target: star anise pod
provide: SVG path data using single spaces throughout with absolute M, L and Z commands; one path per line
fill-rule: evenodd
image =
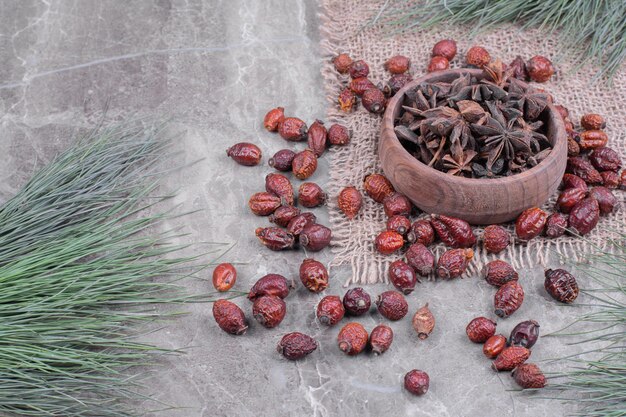
M 545 108 L 549 102 L 549 94 L 535 90 L 536 89 L 523 87 L 518 79 L 512 78 L 509 85 L 509 104 L 524 112 L 525 119 L 532 120 L 536 119 Z
M 429 131 L 438 135 L 449 136 L 450 146 L 460 146 L 464 148 L 475 148 L 475 142 L 471 133 L 470 124 L 460 112 L 450 107 L 444 106 L 429 110 L 422 113 L 425 118 L 422 122 L 420 128 L 422 132 Z
M 492 84 L 503 88 L 506 84 L 508 80 L 511 76 L 513 72 L 513 68 L 510 67 L 506 69 L 504 64 L 499 58 L 483 67 L 483 72 L 485 73 L 485 77 L 482 81 L 483 83 Z
M 516 121 L 517 124 L 521 129 L 529 134 L 531 140 L 530 144 L 533 151 L 537 153 L 541 151 L 541 149 L 548 148 L 551 146 L 549 141 L 546 136 L 539 132 L 538 130 L 543 126 L 543 122 L 539 120 L 532 122 L 528 122 L 522 117 L 518 117 Z
M 447 170 L 447 174 L 454 175 L 464 175 L 472 173 L 472 162 L 478 153 L 473 150 L 469 150 L 462 152 L 458 155 L 454 156 L 450 154 L 446 155 L 442 158 L 443 163 L 443 167 Z

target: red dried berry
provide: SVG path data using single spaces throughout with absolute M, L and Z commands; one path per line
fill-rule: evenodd
M 523 241 L 527 241 L 541 234 L 545 226 L 547 220 L 548 214 L 544 211 L 537 207 L 533 207 L 522 212 L 516 221 L 515 228 L 516 234 L 519 239 Z
M 302 212 L 297 208 L 293 206 L 285 205 L 281 206 L 274 211 L 274 213 L 269 216 L 269 221 L 281 227 L 287 227 L 289 223 L 294 217 L 298 216 Z
M 449 62 L 454 58 L 457 52 L 457 46 L 455 41 L 450 39 L 445 39 L 436 43 L 433 47 L 431 56 L 440 56 L 446 58 Z
M 213 305 L 213 315 L 216 322 L 221 329 L 230 334 L 237 335 L 243 335 L 248 329 L 244 313 L 238 306 L 230 301 L 223 299 L 219 299 Z
M 382 232 L 376 237 L 375 242 L 375 247 L 378 252 L 384 255 L 388 255 L 393 253 L 401 248 L 404 244 L 404 240 L 402 235 L 396 232 L 387 230 Z
M 368 293 L 364 289 L 360 287 L 356 287 L 351 289 L 347 291 L 343 298 L 344 307 L 347 313 L 354 316 L 359 316 L 364 314 L 369 311 L 371 304 L 371 299 Z
M 528 74 L 525 63 L 522 57 L 518 55 L 509 65 L 510 70 L 511 72 L 511 76 L 515 78 L 523 81 L 527 81 L 529 79 Z
M 572 303 L 577 297 L 579 293 L 579 288 L 575 278 L 572 274 L 563 269 L 549 269 L 545 271 L 545 277 L 544 286 L 547 292 L 557 301 L 565 303 Z
M 576 188 L 580 188 L 586 191 L 588 187 L 585 181 L 581 178 L 576 175 L 567 173 L 563 177 L 561 185 L 563 189 Z
M 351 112 L 356 104 L 356 96 L 350 88 L 345 88 L 341 90 L 341 91 L 338 97 L 338 102 L 341 110 L 345 112 Z
M 322 155 L 326 149 L 327 145 L 327 131 L 322 121 L 316 120 L 309 128 L 307 134 L 307 140 L 308 146 L 316 155 L 318 157 Z
M 394 215 L 387 220 L 386 225 L 386 230 L 394 231 L 404 236 L 410 230 L 411 224 L 410 220 L 406 216 L 398 215 Z
M 616 189 L 619 187 L 621 179 L 617 172 L 613 171 L 602 171 L 600 173 L 602 177 L 604 187 L 608 188 L 609 189 Z
M 538 55 L 531 58 L 526 64 L 526 68 L 529 76 L 531 80 L 537 82 L 542 83 L 548 81 L 554 73 L 555 71 L 551 61 L 548 58 Z
M 302 141 L 306 139 L 307 135 L 307 127 L 304 121 L 298 118 L 292 117 L 287 117 L 280 123 L 278 127 L 278 131 L 281 137 L 286 140 L 291 141 Z
M 292 170 L 292 163 L 295 156 L 295 152 L 289 149 L 282 149 L 275 153 L 272 158 L 269 158 L 268 165 L 279 171 L 287 172 Z
M 352 62 L 349 69 L 349 73 L 351 78 L 367 77 L 369 74 L 369 67 L 365 61 L 361 60 L 359 60 Z
M 621 172 L 620 177 L 620 184 L 619 188 L 622 190 L 626 190 L 626 170 L 625 170 Z
M 493 321 L 485 317 L 477 317 L 470 321 L 466 328 L 466 333 L 471 342 L 478 343 L 482 343 L 486 342 L 489 338 L 495 334 L 496 328 L 496 322 Z
M 382 203 L 385 198 L 395 192 L 394 188 L 390 181 L 382 174 L 371 174 L 366 176 L 364 182 L 363 187 L 366 193 L 373 199 L 378 203 Z
M 299 272 L 300 279 L 304 286 L 311 292 L 318 293 L 324 290 L 328 287 L 328 282 L 329 278 L 327 268 L 321 263 L 313 259 L 304 259 L 300 267 Z
M 597 200 L 598 202 L 600 213 L 602 215 L 606 215 L 611 213 L 614 209 L 618 202 L 616 197 L 614 195 L 607 187 L 597 186 L 592 188 L 589 192 L 589 197 Z
M 344 74 L 348 72 L 353 61 L 349 55 L 345 53 L 342 53 L 333 58 L 332 62 L 335 68 L 339 73 Z
M 497 371 L 510 371 L 525 362 L 529 357 L 531 352 L 526 348 L 519 346 L 513 346 L 504 349 L 498 356 L 492 364 L 492 368 Z
M 330 244 L 332 233 L 330 229 L 322 225 L 316 224 L 308 224 L 303 230 L 299 236 L 299 241 L 302 247 L 310 251 L 316 252 L 321 250 Z
M 305 207 L 310 208 L 316 207 L 321 205 L 326 202 L 327 196 L 320 186 L 314 183 L 310 182 L 305 182 L 300 185 L 298 192 L 298 200 L 299 204 Z
M 604 119 L 601 115 L 597 114 L 589 113 L 591 114 L 586 114 L 581 117 L 580 123 L 583 129 L 588 130 L 601 130 L 606 127 L 606 123 Z
M 453 279 L 462 276 L 466 270 L 474 254 L 473 249 L 452 249 L 445 252 L 438 260 L 436 271 L 438 277 L 444 279 Z
M 587 130 L 579 134 L 579 138 L 578 143 L 582 150 L 587 151 L 603 147 L 608 143 L 608 137 L 606 133 L 600 130 Z
M 397 215 L 409 216 L 412 209 L 412 205 L 409 199 L 404 195 L 396 192 L 386 197 L 383 201 L 383 206 L 386 216 L 391 217 Z
M 568 130 L 569 137 L 568 135 L 567 140 L 567 153 L 568 157 L 574 157 L 579 155 L 580 153 L 580 147 L 577 141 L 574 139 L 578 137 L 578 136 L 577 132 L 573 132 Z
M 433 56 L 430 61 L 427 67 L 427 72 L 429 73 L 439 71 L 447 70 L 449 67 L 449 60 L 442 56 Z
M 512 331 L 509 338 L 509 344 L 513 346 L 520 346 L 525 347 L 529 349 L 537 342 L 539 335 L 539 330 L 540 326 L 536 321 L 532 320 L 529 320 L 518 323 Z
M 384 68 L 388 71 L 393 74 L 399 74 L 404 73 L 408 71 L 410 67 L 410 59 L 404 56 L 400 55 L 396 55 L 389 59 L 384 63 Z
M 370 335 L 369 343 L 373 353 L 378 356 L 388 350 L 392 343 L 393 339 L 393 332 L 391 328 L 383 324 L 380 324 L 373 329 Z
M 287 232 L 295 236 L 299 236 L 305 228 L 309 225 L 315 224 L 316 220 L 316 216 L 312 213 L 308 212 L 304 212 L 292 218 L 289 222 L 287 226 Z
M 492 253 L 498 253 L 502 251 L 508 247 L 511 241 L 511 237 L 508 231 L 501 226 L 497 225 L 491 225 L 484 228 L 483 239 L 483 246 L 487 252 Z
M 513 314 L 522 305 L 524 298 L 524 291 L 520 284 L 516 281 L 509 281 L 500 287 L 494 297 L 494 301 L 495 313 L 498 317 L 505 318 Z
M 579 202 L 571 211 L 569 216 L 568 223 L 570 228 L 579 235 L 583 236 L 593 230 L 599 221 L 600 209 L 598 201 L 594 198 L 588 197 Z
M 273 213 L 277 209 L 281 206 L 281 198 L 274 194 L 269 192 L 259 192 L 252 195 L 248 203 L 250 209 L 255 215 L 260 216 L 267 216 Z
M 226 154 L 230 157 L 236 162 L 241 165 L 248 166 L 254 166 L 259 164 L 262 157 L 262 153 L 259 147 L 255 145 L 250 143 L 242 142 L 234 145 L 227 149 Z
M 280 297 L 269 295 L 271 296 L 263 296 L 256 299 L 253 304 L 253 316 L 258 323 L 267 328 L 273 328 L 280 324 L 284 318 L 286 313 L 286 304 Z
M 415 271 L 418 274 L 422 276 L 427 276 L 432 273 L 435 263 L 435 258 L 431 251 L 422 244 L 420 243 L 415 243 L 410 246 L 405 255 L 408 263 Z
M 328 141 L 331 145 L 336 146 L 342 146 L 347 145 L 350 141 L 351 134 L 349 130 L 345 126 L 338 124 L 334 124 L 329 127 L 328 133 Z
M 622 164 L 621 158 L 619 154 L 613 149 L 606 147 L 602 147 L 593 150 L 589 155 L 589 160 L 596 169 L 600 171 L 617 171 L 621 168 Z
M 408 313 L 408 304 L 402 293 L 395 291 L 386 291 L 379 295 L 375 303 L 376 303 L 379 312 L 386 318 L 390 320 L 395 321 L 402 319 Z
M 362 197 L 359 191 L 353 186 L 350 186 L 343 189 L 340 193 L 338 197 L 338 206 L 341 211 L 345 214 L 348 219 L 353 219 L 357 215 L 360 210 L 362 206 Z
M 292 171 L 295 177 L 301 180 L 309 178 L 316 171 L 317 167 L 317 158 L 314 152 L 310 149 L 306 149 L 296 154 L 292 162 Z
M 426 394 L 429 388 L 429 377 L 427 373 L 420 370 L 415 369 L 410 371 L 405 375 L 404 380 L 404 386 L 407 391 L 414 395 L 419 396 Z
M 544 375 L 541 371 L 539 367 L 535 364 L 523 363 L 515 368 L 512 373 L 512 375 L 516 383 L 521 387 L 525 389 L 537 389 L 545 387 L 546 383 L 546 379 Z
M 550 238 L 556 238 L 560 237 L 564 235 L 568 226 L 568 215 L 561 213 L 554 213 L 549 216 L 546 222 L 545 231 L 545 235 Z
M 412 320 L 412 325 L 420 340 L 424 340 L 429 337 L 430 333 L 434 330 L 435 324 L 435 319 L 433 315 L 428 306 L 428 302 L 424 306 L 417 310 Z
M 280 197 L 283 204 L 290 205 L 294 205 L 294 193 L 292 185 L 289 179 L 285 176 L 281 174 L 275 173 L 269 173 L 265 178 L 265 188 L 268 193 L 272 193 Z
M 507 344 L 507 339 L 502 335 L 493 335 L 486 340 L 483 346 L 483 352 L 485 356 L 491 359 L 495 358 L 503 351 Z
M 350 90 L 357 96 L 361 97 L 368 90 L 372 88 L 376 88 L 375 84 L 365 77 L 359 77 L 361 78 L 356 78 L 351 81 L 349 85 Z
M 341 300 L 339 296 L 326 296 L 318 303 L 316 314 L 319 321 L 323 324 L 328 326 L 332 326 L 338 323 L 344 317 L 345 313 L 345 309 Z
M 268 131 L 273 132 L 277 131 L 280 123 L 284 120 L 284 107 L 278 107 L 271 110 L 265 115 L 264 120 L 264 126 Z
M 510 281 L 517 281 L 519 278 L 518 274 L 512 266 L 506 262 L 501 260 L 493 260 L 485 265 L 482 271 L 483 276 L 488 283 L 496 287 L 500 287 Z
M 418 281 L 414 270 L 406 263 L 401 260 L 397 260 L 392 262 L 389 268 L 389 281 L 399 290 L 405 294 L 411 293 L 414 289 L 417 282 Z
M 312 352 L 317 348 L 317 342 L 309 336 L 305 334 L 297 332 L 293 332 L 285 335 L 277 345 L 277 351 L 289 360 L 297 360 L 303 358 Z
M 589 161 L 581 157 L 568 157 L 567 163 L 566 172 L 572 174 L 576 175 L 583 179 L 587 184 L 598 184 L 602 182 L 602 178 L 600 174 L 593 166 Z
M 427 246 L 433 243 L 435 239 L 435 232 L 429 220 L 427 219 L 421 219 L 423 220 L 418 220 L 413 223 L 407 236 L 407 240 L 412 243 L 420 243 Z
M 237 272 L 235 268 L 232 264 L 228 263 L 220 263 L 214 270 L 212 276 L 212 280 L 214 288 L 218 291 L 222 292 L 230 290 L 234 285 L 236 281 L 237 276 Z
M 481 68 L 488 64 L 491 60 L 491 57 L 489 53 L 485 48 L 478 46 L 472 46 L 468 51 L 466 55 L 466 60 L 467 64 L 473 66 Z
M 363 93 L 362 97 L 362 101 L 363 107 L 367 110 L 372 113 L 381 113 L 385 110 L 386 104 L 386 98 L 384 94 L 380 89 L 374 87 L 368 89 Z
M 356 355 L 364 350 L 367 345 L 368 339 L 368 333 L 360 323 L 352 322 L 345 325 L 340 331 L 337 338 L 339 349 L 348 355 Z
M 268 274 L 257 280 L 251 289 L 247 297 L 253 301 L 259 297 L 273 295 L 283 299 L 288 296 L 291 288 L 294 288 L 294 282 L 289 283 L 284 276 L 277 274 Z
M 587 195 L 587 191 L 581 188 L 568 188 L 561 192 L 558 198 L 556 203 L 557 207 L 561 212 L 565 213 L 569 213 L 575 205 L 584 199 Z
M 431 224 L 434 229 L 441 240 L 446 245 L 455 248 L 465 248 L 472 247 L 476 242 L 476 237 L 473 232 L 470 225 L 464 220 L 443 215 L 433 214 L 431 216 Z
M 277 251 L 294 248 L 295 240 L 294 236 L 283 229 L 276 227 L 270 227 L 264 228 L 260 227 L 255 230 L 256 237 L 258 237 L 262 244 L 266 246 L 269 250 Z

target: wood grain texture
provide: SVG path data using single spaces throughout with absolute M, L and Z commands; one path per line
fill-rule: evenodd
M 567 158 L 567 137 L 563 122 L 555 108 L 550 104 L 540 117 L 547 125 L 547 137 L 554 148 L 548 157 L 535 167 L 522 173 L 507 177 L 494 179 L 479 179 L 456 177 L 427 166 L 408 153 L 396 137 L 394 130 L 394 120 L 399 116 L 405 92 L 423 82 L 443 81 L 448 83 L 463 73 L 469 73 L 479 79 L 482 78 L 482 70 L 458 69 L 428 74 L 406 85 L 390 100 L 383 118 L 378 151 L 384 173 L 398 191 L 404 194 L 418 207 L 426 213 L 437 213 L 461 218 L 473 224 L 490 224 L 506 222 L 514 219 L 524 210 L 530 207 L 541 206 L 556 190 L 564 174 Z

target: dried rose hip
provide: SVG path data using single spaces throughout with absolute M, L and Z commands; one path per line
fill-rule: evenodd
M 491 60 L 491 57 L 489 53 L 485 48 L 478 46 L 472 46 L 468 51 L 466 55 L 466 61 L 469 65 L 481 68 L 488 64 Z
M 542 83 L 548 81 L 554 73 L 555 71 L 551 61 L 548 58 L 538 55 L 531 58 L 526 64 L 526 68 L 529 76 L 531 80 L 537 82 Z
M 375 242 L 375 247 L 378 252 L 382 254 L 387 255 L 391 254 L 400 249 L 404 244 L 404 240 L 402 235 L 396 232 L 387 230 L 382 232 L 376 237 Z
M 369 67 L 365 61 L 361 60 L 356 60 L 358 61 L 355 61 L 350 65 L 349 72 L 351 78 L 367 77 L 369 74 Z
M 328 141 L 331 145 L 336 146 L 342 146 L 347 145 L 350 141 L 351 134 L 349 130 L 344 125 L 336 124 L 331 125 L 328 131 Z
M 601 186 L 597 186 L 592 188 L 589 192 L 589 197 L 597 200 L 598 202 L 600 213 L 602 215 L 606 215 L 611 213 L 614 209 L 617 203 L 617 199 L 609 189 Z
M 515 230 L 518 238 L 523 241 L 527 241 L 541 234 L 545 226 L 547 220 L 548 214 L 544 211 L 537 207 L 533 207 L 522 212 L 516 221 Z
M 307 133 L 307 127 L 304 121 L 298 118 L 292 117 L 287 117 L 279 124 L 278 131 L 281 137 L 289 141 L 302 141 L 306 139 Z
M 365 77 L 359 77 L 361 78 L 356 78 L 351 81 L 349 85 L 350 90 L 357 96 L 361 97 L 367 90 L 372 88 L 376 88 L 375 84 Z
M 322 190 L 320 186 L 314 183 L 310 182 L 305 182 L 300 185 L 298 192 L 298 200 L 299 204 L 305 207 L 310 208 L 316 207 L 321 205 L 325 203 L 327 198 L 326 193 Z
M 415 369 L 410 371 L 405 375 L 404 380 L 404 386 L 407 391 L 414 395 L 419 396 L 423 395 L 428 392 L 429 386 L 429 377 L 427 373 L 420 370 Z
M 483 352 L 485 356 L 491 359 L 495 358 L 503 351 L 507 344 L 507 339 L 502 335 L 493 335 L 486 340 L 483 346 Z
M 423 220 L 418 220 L 413 223 L 407 236 L 407 240 L 412 243 L 420 243 L 427 246 L 433 243 L 435 239 L 435 232 L 429 220 L 425 219 L 421 219 Z
M 519 346 L 513 346 L 504 349 L 498 356 L 492 364 L 492 368 L 497 371 L 510 371 L 525 362 L 529 357 L 531 352 L 526 348 Z
M 625 170 L 621 172 L 620 177 L 620 189 L 622 190 L 626 190 L 626 170 Z
M 511 72 L 511 76 L 520 80 L 525 81 L 529 80 L 528 74 L 525 63 L 522 57 L 518 55 L 509 65 L 509 66 Z
M 586 114 L 581 117 L 580 123 L 584 130 L 600 130 L 606 128 L 606 123 L 604 119 L 601 115 L 597 114 L 589 113 L 591 114 Z
M 545 231 L 545 235 L 550 238 L 556 238 L 560 237 L 564 235 L 568 225 L 568 215 L 561 213 L 552 213 L 548 218 L 546 222 Z
M 568 136 L 567 141 L 567 153 L 568 157 L 574 157 L 579 155 L 580 153 L 580 146 L 576 140 L 570 136 Z M 578 136 L 576 133 L 576 137 Z
M 394 74 L 387 82 L 385 86 L 381 89 L 385 94 L 385 95 L 389 97 L 395 94 L 403 87 L 407 84 L 412 81 L 412 77 L 408 72 L 403 74 Z
M 395 321 L 402 319 L 408 313 L 408 304 L 401 292 L 394 291 L 386 291 L 379 295 L 375 303 L 376 303 L 379 312 L 386 318 L 390 320 Z
M 286 312 L 286 304 L 280 297 L 269 295 L 256 298 L 253 304 L 253 318 L 266 328 L 274 328 L 284 319 Z
M 617 171 L 621 168 L 622 164 L 621 158 L 618 153 L 614 150 L 610 148 L 606 147 L 595 149 L 589 154 L 589 160 L 596 169 L 600 171 Z
M 387 220 L 386 225 L 386 230 L 394 231 L 404 236 L 410 229 L 411 223 L 408 217 L 400 215 L 394 215 Z
M 280 123 L 284 120 L 284 107 L 278 107 L 271 110 L 265 115 L 264 120 L 264 126 L 268 131 L 272 132 L 276 132 Z
M 569 216 L 568 223 L 570 228 L 579 235 L 583 236 L 593 230 L 599 221 L 600 209 L 598 201 L 594 198 L 588 197 L 579 202 L 571 211 Z
M 318 261 L 308 258 L 310 259 L 304 259 L 300 267 L 299 273 L 300 279 L 304 286 L 311 292 L 318 293 L 324 290 L 328 287 L 328 280 L 329 278 L 327 270 L 323 264 Z
M 373 329 L 370 336 L 369 342 L 371 347 L 374 354 L 379 355 L 383 353 L 388 350 L 392 343 L 393 339 L 393 332 L 391 328 L 383 324 L 380 324 Z
M 277 346 L 277 351 L 289 360 L 297 360 L 303 358 L 312 352 L 317 348 L 317 342 L 309 336 L 305 334 L 296 332 L 285 334 Z
M 332 62 L 335 68 L 339 73 L 344 74 L 348 72 L 353 61 L 349 55 L 345 53 L 342 53 L 333 58 Z
M 258 280 L 251 289 L 248 295 L 248 299 L 254 301 L 257 297 L 273 295 L 284 299 L 288 295 L 291 288 L 294 288 L 293 282 L 289 283 L 284 276 L 277 274 L 267 274 Z
M 309 128 L 307 134 L 308 147 L 315 153 L 317 157 L 322 155 L 326 149 L 327 145 L 327 131 L 322 121 L 316 120 Z
M 272 193 L 276 195 L 281 198 L 283 204 L 290 205 L 294 205 L 294 193 L 293 188 L 291 183 L 287 177 L 281 174 L 275 173 L 269 173 L 265 178 L 265 188 L 268 193 Z
M 308 212 L 304 212 L 292 218 L 289 222 L 287 226 L 287 232 L 295 236 L 299 236 L 305 228 L 309 225 L 315 224 L 316 220 L 316 216 L 312 213 Z
M 457 52 L 457 46 L 455 41 L 450 39 L 445 39 L 436 43 L 433 47 L 431 56 L 440 56 L 445 58 L 450 61 L 454 58 Z
M 455 248 L 467 248 L 473 246 L 476 242 L 476 237 L 473 232 L 470 225 L 466 221 L 456 218 L 443 215 L 433 214 L 431 216 L 431 224 L 434 229 L 441 240 L 446 245 Z
M 537 389 L 545 387 L 546 383 L 546 379 L 544 375 L 541 371 L 539 367 L 535 364 L 523 363 L 515 368 L 512 373 L 512 375 L 516 383 L 521 387 L 525 389 Z
M 600 174 L 593 166 L 589 161 L 581 157 L 569 157 L 567 163 L 566 172 L 572 174 L 576 175 L 583 179 L 587 184 L 598 184 L 602 182 L 602 178 Z
M 428 65 L 427 70 L 428 73 L 445 70 L 449 68 L 449 60 L 442 56 L 433 56 L 430 61 Z
M 332 326 L 338 323 L 344 317 L 345 313 L 345 309 L 341 300 L 339 296 L 325 296 L 318 304 L 316 314 L 319 321 L 323 324 L 328 326 Z
M 276 227 L 270 227 L 264 228 L 260 227 L 255 230 L 255 233 L 263 245 L 265 245 L 268 249 L 276 251 L 294 248 L 295 240 L 294 236 L 283 229 Z
M 572 303 L 577 297 L 579 293 L 579 287 L 573 275 L 563 269 L 549 269 L 545 271 L 545 277 L 544 286 L 547 292 L 556 300 L 565 303 Z
M 248 328 L 243 311 L 235 304 L 230 301 L 223 299 L 219 299 L 213 305 L 213 316 L 219 327 L 227 333 L 235 335 L 241 335 L 245 333 Z
M 338 97 L 338 102 L 341 110 L 345 112 L 349 112 L 353 110 L 353 109 L 356 104 L 356 96 L 350 88 L 345 88 L 341 90 L 341 91 Z
M 557 207 L 561 212 L 565 213 L 569 213 L 575 205 L 584 199 L 587 195 L 587 191 L 581 188 L 568 188 L 563 191 L 559 196 L 556 203 Z
M 443 279 L 450 279 L 459 277 L 464 273 L 473 257 L 474 253 L 472 249 L 452 249 L 445 252 L 438 260 L 436 270 L 437 276 Z
M 598 148 L 604 147 L 608 141 L 608 137 L 604 131 L 598 130 L 587 130 L 579 134 L 579 140 L 578 142 L 581 149 L 586 151 Z
M 356 287 L 347 291 L 343 298 L 344 307 L 347 313 L 354 316 L 359 316 L 364 314 L 370 309 L 371 303 L 371 299 L 368 293 L 364 289 L 360 287 Z
M 506 262 L 501 260 L 493 260 L 485 265 L 482 271 L 483 276 L 488 283 L 497 287 L 500 287 L 510 281 L 517 281 L 519 278 L 518 274 L 512 266 Z
M 389 278 L 392 284 L 399 290 L 405 294 L 411 293 L 414 289 L 417 282 L 417 278 L 413 269 L 407 264 L 401 260 L 397 260 L 392 262 L 389 268 Z
M 372 113 L 381 113 L 385 110 L 386 104 L 386 98 L 384 94 L 380 89 L 374 87 L 368 89 L 363 93 L 362 97 L 362 101 L 363 107 L 367 110 Z
M 338 197 L 338 206 L 341 211 L 345 214 L 348 219 L 353 219 L 357 215 L 360 210 L 362 206 L 362 197 L 359 191 L 353 186 L 350 186 L 343 189 L 340 193 Z
M 501 226 L 497 225 L 491 225 L 484 228 L 483 239 L 483 246 L 487 252 L 492 253 L 498 253 L 502 251 L 507 248 L 511 241 L 511 237 L 508 231 Z
M 405 255 L 407 262 L 416 273 L 422 276 L 427 276 L 432 273 L 435 265 L 435 258 L 431 251 L 422 244 L 420 243 L 415 243 L 410 246 Z
M 230 290 L 234 285 L 236 281 L 237 276 L 237 272 L 235 268 L 232 264 L 228 263 L 220 263 L 214 270 L 212 276 L 212 280 L 214 288 L 218 291 L 222 292 Z
M 378 174 L 371 174 L 366 176 L 364 182 L 364 189 L 367 194 L 378 203 L 382 203 L 385 198 L 395 192 L 395 190 L 393 186 L 390 182 L 384 175 Z
M 259 192 L 252 195 L 248 203 L 250 209 L 255 215 L 260 216 L 267 216 L 273 213 L 277 209 L 281 206 L 281 198 L 274 194 L 269 192 Z
M 391 216 L 398 215 L 409 216 L 412 209 L 412 205 L 409 199 L 404 195 L 396 192 L 386 197 L 383 201 L 383 205 L 385 213 L 388 217 L 393 217 Z
M 417 334 L 419 339 L 422 340 L 426 339 L 432 332 L 435 326 L 435 319 L 432 313 L 428 307 L 428 302 L 424 306 L 417 310 L 412 320 L 412 325 Z
M 300 244 L 308 250 L 316 252 L 321 250 L 330 244 L 332 233 L 330 229 L 322 225 L 316 224 L 310 224 L 304 228 L 299 237 Z
M 241 165 L 248 166 L 254 166 L 259 164 L 262 157 L 262 153 L 260 149 L 255 145 L 250 143 L 242 142 L 243 143 L 238 143 L 227 149 L 226 154 L 230 157 L 236 162 Z
M 562 189 L 575 188 L 580 188 L 586 191 L 588 187 L 585 181 L 581 178 L 573 174 L 566 173 L 563 177 L 562 184 Z
M 620 183 L 620 178 L 616 171 L 602 171 L 600 173 L 602 177 L 604 187 L 608 188 L 609 189 L 615 189 L 619 187 Z
M 350 322 L 343 327 L 340 331 L 337 338 L 339 349 L 348 355 L 356 355 L 364 350 L 367 345 L 368 339 L 368 333 L 360 323 Z
M 496 328 L 496 323 L 493 321 L 485 317 L 477 317 L 470 321 L 466 328 L 466 333 L 471 342 L 478 343 L 482 343 L 486 342 L 489 338 L 495 334 Z
M 525 347 L 529 349 L 537 342 L 539 335 L 539 325 L 536 321 L 532 320 L 524 321 L 516 325 L 514 329 L 513 329 L 509 338 L 509 344 L 513 346 L 520 346 Z
M 299 209 L 293 206 L 285 205 L 287 206 L 281 206 L 276 209 L 273 214 L 269 215 L 269 221 L 281 227 L 287 227 L 290 221 L 301 213 Z
M 295 156 L 295 152 L 289 149 L 282 149 L 275 153 L 272 158 L 269 159 L 268 164 L 275 169 L 279 171 L 287 172 L 292 170 L 292 162 Z
M 303 180 L 308 178 L 316 171 L 317 167 L 317 158 L 314 152 L 310 149 L 306 149 L 296 154 L 292 162 L 292 171 L 294 175 L 297 179 Z
M 399 74 L 404 73 L 409 70 L 410 64 L 410 59 L 404 56 L 400 55 L 396 55 L 389 59 L 384 63 L 384 69 L 388 71 L 393 74 Z
M 509 281 L 499 288 L 494 297 L 494 301 L 495 313 L 498 317 L 505 318 L 513 314 L 522 305 L 524 298 L 524 291 L 520 284 L 516 281 Z

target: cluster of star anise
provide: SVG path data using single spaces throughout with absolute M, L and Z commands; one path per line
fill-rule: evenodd
M 452 175 L 480 178 L 494 178 L 516 174 L 531 168 L 546 158 L 551 150 L 551 145 L 545 135 L 546 128 L 542 119 L 542 113 L 552 98 L 548 93 L 531 87 L 512 76 L 512 69 L 504 70 L 504 65 L 498 60 L 483 68 L 485 77 L 479 80 L 466 73 L 450 83 L 438 82 L 420 84 L 414 89 L 406 92 L 403 110 L 396 122 L 395 132 L 407 150 L 423 163 Z

